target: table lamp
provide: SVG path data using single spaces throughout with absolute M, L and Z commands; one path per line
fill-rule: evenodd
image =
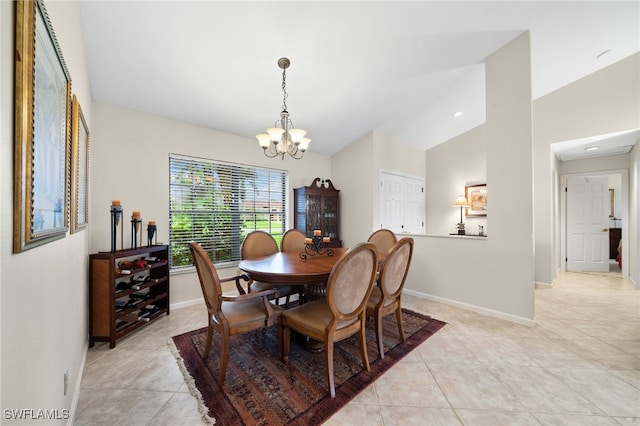
M 463 218 L 462 213 L 463 208 L 469 208 L 470 206 L 465 196 L 460 194 L 456 199 L 453 205 L 454 208 L 460 207 L 460 222 L 456 226 L 458 231 L 458 235 L 465 235 L 465 226 L 463 222 Z

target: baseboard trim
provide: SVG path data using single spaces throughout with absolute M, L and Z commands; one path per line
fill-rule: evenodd
M 204 303 L 202 298 L 196 298 L 198 299 L 194 299 L 177 303 L 173 304 L 170 305 L 170 310 L 177 309 L 179 309 L 189 307 L 197 304 Z
M 405 288 L 404 292 L 413 296 L 424 299 L 453 306 L 488 316 L 505 320 L 530 327 L 536 326 L 535 320 L 533 320 L 494 310 L 453 300 L 411 290 Z
M 78 371 L 78 375 L 74 389 L 74 394 L 71 403 L 69 417 L 67 420 L 67 426 L 73 426 L 75 422 L 75 418 L 77 413 L 77 409 L 81 392 L 81 384 L 84 373 L 88 351 L 88 339 L 87 339 L 81 360 L 81 364 Z
M 535 283 L 536 288 L 553 288 L 553 284 L 552 283 L 536 282 Z

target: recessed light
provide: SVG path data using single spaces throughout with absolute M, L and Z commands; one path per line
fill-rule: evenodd
M 587 151 L 592 151 L 600 149 L 600 147 L 598 146 L 590 146 L 592 147 L 588 147 L 583 150 Z
M 458 118 L 462 116 L 463 114 L 463 112 L 462 111 L 458 111 L 453 114 L 454 119 L 455 118 Z
M 596 59 L 599 59 L 606 54 L 612 51 L 613 50 L 609 49 L 607 50 L 606 50 L 602 52 L 596 56 Z

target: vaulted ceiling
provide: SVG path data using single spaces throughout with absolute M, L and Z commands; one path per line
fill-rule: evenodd
M 527 30 L 531 32 L 532 92 L 533 100 L 620 60 L 640 50 L 639 1 L 497 2 L 476 1 L 348 2 L 295 1 L 291 2 L 153 1 L 85 1 L 80 4 L 92 96 L 95 101 L 169 118 L 252 138 L 278 120 L 282 104 L 282 71 L 277 65 L 278 57 L 288 57 L 292 61 L 287 73 L 288 108 L 295 126 L 305 129 L 312 141 L 309 150 L 330 156 L 372 130 L 382 130 L 393 137 L 425 150 L 484 122 L 484 58 Z

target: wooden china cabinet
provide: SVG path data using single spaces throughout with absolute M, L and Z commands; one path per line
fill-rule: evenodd
M 341 247 L 342 243 L 339 237 L 339 191 L 334 187 L 332 182 L 328 179 L 315 178 L 311 185 L 294 189 L 294 227 L 304 232 L 307 237 L 313 237 L 315 230 L 321 230 L 322 236 L 330 237 L 331 242 L 325 245 L 332 247 Z

